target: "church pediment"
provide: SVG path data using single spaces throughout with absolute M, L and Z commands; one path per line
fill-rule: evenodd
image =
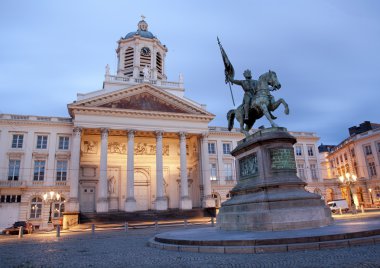
M 163 116 L 166 114 L 169 115 L 177 114 L 180 116 L 197 116 L 206 117 L 211 119 L 215 116 L 203 109 L 198 105 L 148 84 L 142 84 L 129 88 L 102 94 L 94 97 L 70 104 L 68 106 L 71 116 L 73 116 L 75 110 L 80 111 L 79 110 L 83 111 L 87 110 L 92 112 L 96 111 L 100 112 L 135 113 L 142 113 L 155 115 L 159 114 Z
M 178 113 L 189 113 L 182 108 L 171 103 L 167 102 L 163 99 L 153 95 L 147 92 L 142 92 L 144 93 L 137 94 L 130 97 L 107 103 L 100 106 L 99 107 L 109 108 L 126 109 L 138 110 L 151 111 L 165 112 Z

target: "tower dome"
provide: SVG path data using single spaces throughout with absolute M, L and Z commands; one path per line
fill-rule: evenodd
M 138 35 L 142 37 L 152 39 L 156 37 L 149 31 L 148 30 L 148 25 L 146 21 L 144 20 L 145 18 L 146 17 L 142 16 L 142 20 L 140 20 L 138 24 L 138 28 L 137 31 L 134 31 L 127 34 L 124 39 L 127 39 L 133 37 L 133 36 Z

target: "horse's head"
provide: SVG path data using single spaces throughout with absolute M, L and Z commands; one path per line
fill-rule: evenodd
M 277 74 L 274 72 L 270 70 L 264 74 L 260 75 L 259 80 L 269 85 L 275 89 L 279 89 L 281 88 L 281 84 L 278 80 L 277 78 Z
M 280 89 L 281 87 L 281 85 L 279 81 L 278 80 L 276 73 L 273 71 L 269 70 L 269 72 L 267 74 L 267 81 L 270 86 L 271 86 L 275 89 Z

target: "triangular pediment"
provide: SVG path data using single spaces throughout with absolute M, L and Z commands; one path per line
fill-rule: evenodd
M 151 111 L 164 112 L 179 113 L 189 113 L 178 105 L 175 105 L 166 101 L 162 98 L 158 97 L 154 95 L 149 92 L 143 92 L 138 94 L 137 94 L 121 99 L 98 106 L 101 107 L 107 108 L 126 109 L 138 110 Z
M 170 114 L 176 114 L 184 116 L 189 115 L 207 117 L 211 119 L 215 116 L 192 102 L 167 92 L 166 91 L 148 84 L 140 84 L 140 85 L 103 94 L 76 102 L 68 105 L 69 111 L 71 115 L 74 110 L 86 110 L 97 111 L 126 113 L 139 112 L 161 114 L 161 115 Z

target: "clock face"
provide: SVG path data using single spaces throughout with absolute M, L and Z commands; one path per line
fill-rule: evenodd
M 150 49 L 147 47 L 143 47 L 141 50 L 141 55 L 144 56 L 149 56 L 150 54 Z

